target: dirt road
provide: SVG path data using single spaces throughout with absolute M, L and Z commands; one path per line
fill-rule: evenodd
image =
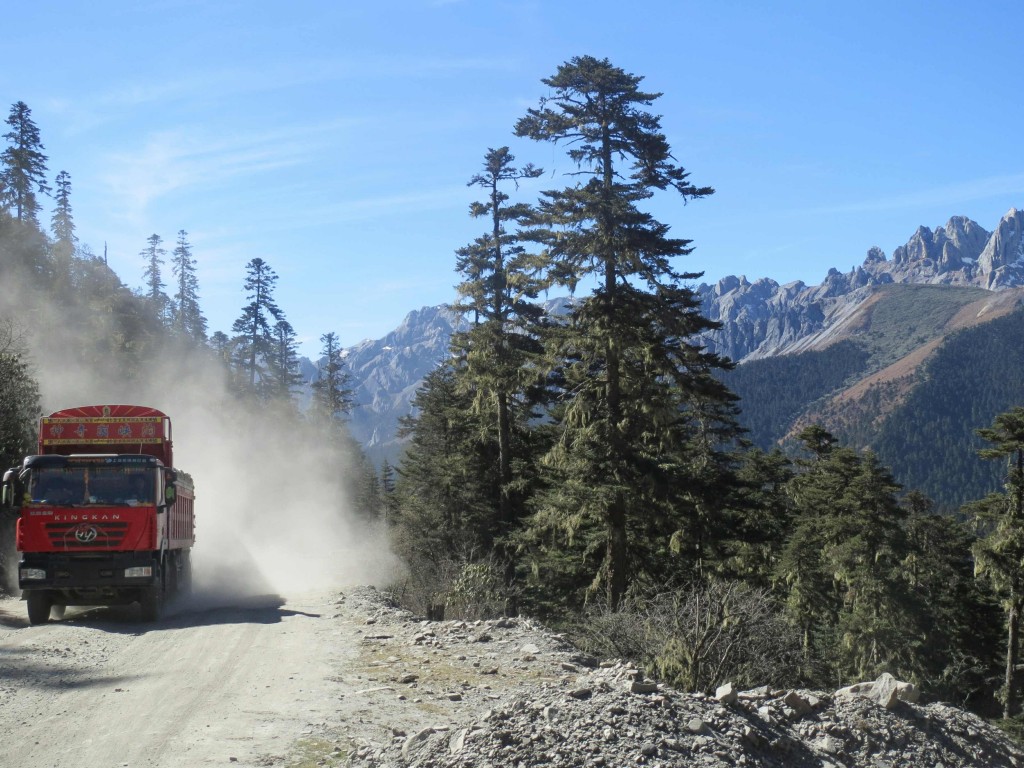
M 358 646 L 358 623 L 345 621 L 336 591 L 282 598 L 271 596 L 222 598 L 201 592 L 174 608 L 157 624 L 142 624 L 135 608 L 68 609 L 64 619 L 33 627 L 28 625 L 24 602 L 10 598 L 0 599 L 0 768 L 87 768 L 230 765 L 261 766 L 294 764 L 305 743 L 324 739 L 324 723 L 344 721 L 349 714 L 337 670 L 344 668 Z

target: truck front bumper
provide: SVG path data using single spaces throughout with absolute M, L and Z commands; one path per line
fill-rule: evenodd
M 53 590 L 63 593 L 68 597 L 118 593 L 160 584 L 160 571 L 159 562 L 151 553 L 119 552 L 88 554 L 24 553 L 19 563 L 19 586 L 23 591 L 36 590 Z

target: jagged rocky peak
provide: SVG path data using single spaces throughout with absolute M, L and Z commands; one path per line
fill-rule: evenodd
M 963 254 L 978 253 L 983 249 L 989 237 L 990 233 L 972 220 L 963 216 L 953 216 L 944 228 L 939 228 L 936 233 L 942 232 L 949 242 Z
M 894 249 L 892 263 L 886 269 L 896 282 L 909 282 L 960 284 L 984 284 L 985 280 L 979 280 L 978 260 L 990 237 L 990 233 L 971 219 L 961 216 L 953 216 L 945 225 L 932 230 L 921 225 L 905 245 Z
M 853 267 L 848 273 L 831 268 L 820 284 L 808 287 L 799 281 L 782 286 L 768 279 L 751 282 L 744 277 L 726 276 L 713 286 L 702 285 L 698 289 L 705 315 L 723 324 L 721 329 L 707 336 L 708 347 L 735 360 L 778 354 L 848 314 L 849 308 L 868 297 L 874 288 L 891 283 L 941 284 L 983 287 L 992 290 L 1024 285 L 1024 213 L 1012 208 L 992 234 L 964 215 L 951 217 L 945 225 L 933 229 L 921 225 L 905 244 L 895 249 L 891 260 L 877 245 L 869 249 L 862 265 Z
M 750 306 L 763 304 L 779 291 L 778 283 L 768 278 L 762 278 L 752 283 L 744 276 L 730 276 L 721 279 L 713 286 L 701 285 L 697 290 L 707 306 L 713 305 L 717 312 L 712 319 L 728 318 L 745 312 Z
M 893 264 L 902 265 L 908 262 L 918 262 L 929 258 L 934 249 L 934 236 L 930 228 L 921 225 L 904 246 L 897 247 L 893 254 Z
M 877 246 L 872 246 L 868 251 L 863 266 L 865 269 L 875 265 L 887 263 L 887 258 L 885 252 Z
M 988 239 L 978 259 L 978 272 L 985 277 L 984 287 L 992 289 L 1007 285 L 1024 283 L 1024 212 L 1012 207 Z

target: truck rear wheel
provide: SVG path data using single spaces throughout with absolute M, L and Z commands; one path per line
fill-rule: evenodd
M 192 592 L 192 564 L 189 550 L 182 553 L 181 566 L 181 571 L 178 584 L 179 591 L 179 595 L 183 597 L 188 597 Z
M 52 602 L 49 594 L 43 591 L 32 590 L 26 593 L 29 623 L 35 625 L 46 623 L 49 619 Z

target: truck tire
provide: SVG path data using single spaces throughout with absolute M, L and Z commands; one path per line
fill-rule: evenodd
M 178 559 L 176 553 L 170 553 L 165 559 L 165 568 L 163 572 L 165 583 L 165 602 L 173 601 L 178 596 L 179 582 Z
M 33 590 L 26 593 L 27 605 L 29 622 L 32 626 L 46 623 L 49 619 L 52 602 L 49 594 L 44 591 Z
M 160 584 L 145 588 L 139 601 L 143 620 L 147 622 L 154 622 L 159 620 L 163 610 L 165 594 L 162 582 Z
M 182 554 L 181 567 L 181 571 L 179 579 L 179 595 L 182 597 L 187 597 L 191 595 L 192 591 L 192 566 L 190 552 L 186 550 Z

